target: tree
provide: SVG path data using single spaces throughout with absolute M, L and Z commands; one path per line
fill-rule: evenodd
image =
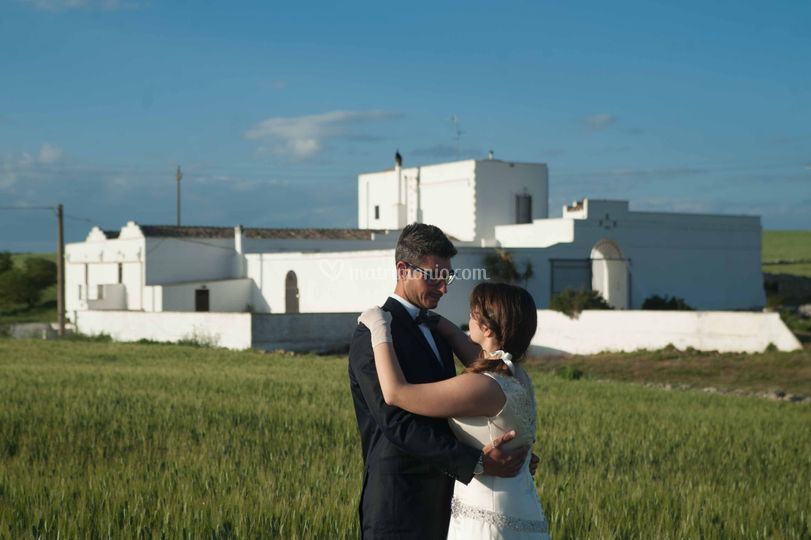
M 39 300 L 40 294 L 40 289 L 35 282 L 20 270 L 12 269 L 0 274 L 0 307 L 3 309 L 8 309 L 24 303 L 28 308 L 34 307 Z
M 56 284 L 57 278 L 57 266 L 55 262 L 42 258 L 30 258 L 25 261 L 25 273 L 28 277 L 40 290 Z
M 512 255 L 506 249 L 498 248 L 493 252 L 484 256 L 484 264 L 487 274 L 491 280 L 506 283 L 513 284 L 521 280 L 526 286 L 529 280 L 534 274 L 531 263 L 527 262 L 523 272 L 519 273 L 516 268 Z
M 7 251 L 3 251 L 5 252 L 0 252 L 0 274 L 12 269 L 13 267 L 13 261 L 11 253 Z

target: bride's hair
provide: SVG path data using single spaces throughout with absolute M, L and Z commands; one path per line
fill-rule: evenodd
M 493 332 L 503 351 L 511 354 L 514 364 L 522 360 L 536 331 L 537 325 L 537 310 L 534 300 L 527 290 L 521 287 L 503 283 L 484 282 L 477 285 L 471 293 L 470 302 L 471 315 L 481 326 L 485 326 Z M 483 351 L 481 356 L 468 366 L 465 371 L 475 373 L 490 371 L 510 374 L 509 367 L 499 359 L 488 356 L 487 352 Z

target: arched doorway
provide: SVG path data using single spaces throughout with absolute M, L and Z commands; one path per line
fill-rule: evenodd
M 624 257 L 619 247 L 613 240 L 602 240 L 593 247 L 590 255 L 592 268 L 592 289 L 598 291 L 614 309 L 629 309 L 629 274 L 627 261 Z
M 297 277 L 294 271 L 289 271 L 286 276 L 285 281 L 285 313 L 299 313 L 299 292 L 297 284 Z

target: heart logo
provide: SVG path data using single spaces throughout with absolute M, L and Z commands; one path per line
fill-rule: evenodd
M 341 260 L 322 260 L 318 262 L 321 274 L 331 281 L 337 281 L 340 277 L 340 275 L 343 271 L 345 262 Z

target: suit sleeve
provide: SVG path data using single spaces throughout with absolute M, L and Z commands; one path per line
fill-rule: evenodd
M 397 407 L 386 405 L 378 380 L 369 329 L 359 323 L 352 338 L 349 357 L 350 365 L 365 402 L 373 419 L 391 443 L 406 453 L 425 460 L 454 478 L 466 484 L 473 478 L 473 471 L 482 451 L 460 443 L 448 427 L 442 428 L 437 426 L 436 420 L 413 414 Z

